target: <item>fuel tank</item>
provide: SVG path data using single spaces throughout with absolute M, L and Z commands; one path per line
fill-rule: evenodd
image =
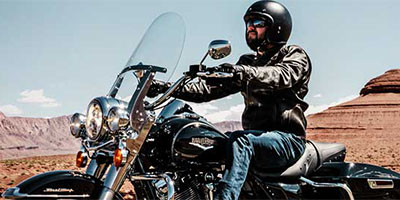
M 153 127 L 149 137 L 154 138 L 154 145 L 147 144 L 150 150 L 157 149 L 156 151 L 150 151 L 146 154 L 149 155 L 153 152 L 161 152 L 160 156 L 154 156 L 152 157 L 164 158 L 167 163 L 176 162 L 184 162 L 192 164 L 205 164 L 220 163 L 223 161 L 225 150 L 225 144 L 227 141 L 227 136 L 219 131 L 203 117 L 195 113 L 189 105 L 179 100 L 172 100 L 161 112 L 157 120 L 157 125 Z
M 224 134 L 220 132 L 216 129 L 210 124 L 206 122 L 194 119 L 188 118 L 175 118 L 166 123 L 166 127 L 170 127 L 173 137 L 171 143 L 171 156 L 174 161 L 183 162 L 206 163 L 210 164 L 215 163 L 220 163 L 222 158 L 224 158 L 225 149 L 225 145 L 228 137 Z

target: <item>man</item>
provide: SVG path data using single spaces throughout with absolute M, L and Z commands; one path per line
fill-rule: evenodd
M 230 134 L 230 141 L 228 145 L 228 151 L 226 169 L 218 187 L 216 197 L 218 199 L 238 199 L 242 187 L 247 175 L 251 162 L 252 168 L 267 170 L 287 167 L 295 163 L 303 154 L 305 147 L 305 138 L 306 120 L 303 113 L 309 106 L 303 100 L 308 91 L 308 84 L 311 72 L 311 62 L 303 49 L 293 45 L 285 45 L 290 35 L 292 26 L 290 14 L 284 6 L 277 2 L 262 0 L 251 5 L 245 14 L 244 19 L 246 26 L 246 42 L 255 53 L 241 56 L 236 65 L 226 63 L 214 68 L 214 70 L 234 73 L 234 77 L 229 79 L 222 79 L 210 78 L 202 81 L 189 83 L 178 92 L 173 95 L 178 98 L 194 102 L 204 102 L 224 97 L 240 91 L 244 98 L 245 108 L 242 117 L 242 123 L 244 131 L 236 131 Z

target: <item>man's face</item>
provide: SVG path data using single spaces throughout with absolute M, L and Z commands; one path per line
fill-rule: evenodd
M 250 18 L 246 23 L 246 39 L 248 44 L 254 44 L 258 42 L 263 40 L 267 30 L 266 22 L 264 20 L 255 18 Z

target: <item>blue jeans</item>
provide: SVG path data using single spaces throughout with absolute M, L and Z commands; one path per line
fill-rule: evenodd
M 219 184 L 216 195 L 216 199 L 222 199 L 226 200 L 231 199 L 238 199 L 240 194 L 241 189 L 246 179 L 250 164 L 253 166 L 267 170 L 270 169 L 283 167 L 287 167 L 295 163 L 302 155 L 305 149 L 305 140 L 293 134 L 277 131 L 268 131 L 270 132 L 251 130 L 246 131 L 236 131 L 231 133 L 227 147 L 228 149 L 226 167 L 224 175 Z

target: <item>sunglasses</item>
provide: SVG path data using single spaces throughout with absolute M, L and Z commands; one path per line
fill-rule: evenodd
M 256 28 L 262 28 L 267 26 L 267 25 L 266 21 L 258 19 L 249 19 L 246 23 L 246 25 L 247 27 L 252 26 Z

